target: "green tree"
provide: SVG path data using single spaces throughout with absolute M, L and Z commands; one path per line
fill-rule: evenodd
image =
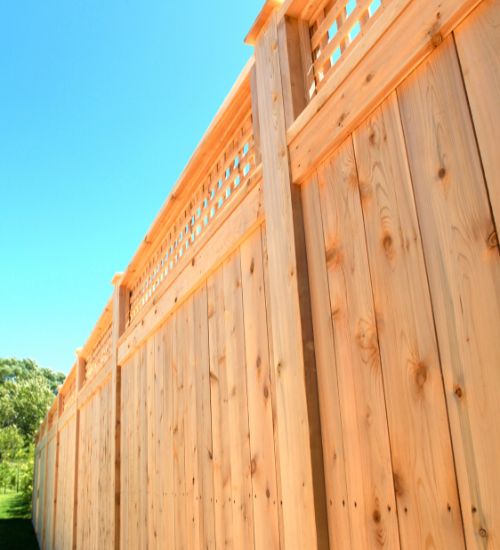
M 34 437 L 41 423 L 53 401 L 58 388 L 64 381 L 65 375 L 38 366 L 33 360 L 0 359 L 0 485 L 3 489 L 22 491 L 29 499 L 32 491 L 32 479 L 34 456 Z
M 35 376 L 40 375 L 45 378 L 52 392 L 56 395 L 58 386 L 62 384 L 65 379 L 65 375 L 47 368 L 40 368 L 35 361 L 28 359 L 0 358 L 0 385 L 8 381 L 15 382 L 19 382 L 23 380 L 28 380 Z

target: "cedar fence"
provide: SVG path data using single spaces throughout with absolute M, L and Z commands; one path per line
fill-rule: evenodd
M 496 228 L 500 215 L 500 0 L 268 0 L 246 40 L 256 49 L 125 272 L 115 277 L 112 295 L 37 435 L 32 521 L 43 550 L 176 548 L 397 549 L 500 549 L 500 258 Z

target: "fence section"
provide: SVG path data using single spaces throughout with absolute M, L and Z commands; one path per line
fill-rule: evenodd
M 500 481 L 495 460 L 500 454 L 497 395 L 500 388 L 500 262 L 496 225 L 500 213 L 497 143 L 500 75 L 500 0 L 290 0 L 268 1 L 247 38 L 257 50 L 221 108 L 125 273 L 114 278 L 115 290 L 40 429 L 37 439 L 32 520 L 43 549 L 230 548 L 496 548 L 499 544 Z

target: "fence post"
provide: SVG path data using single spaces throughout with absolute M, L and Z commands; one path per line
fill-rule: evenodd
M 75 394 L 75 458 L 73 494 L 73 517 L 72 540 L 72 546 L 73 550 L 76 550 L 77 546 L 77 524 L 78 502 L 78 481 L 79 459 L 79 429 L 80 425 L 79 394 L 84 384 L 85 380 L 86 361 L 82 354 L 82 348 L 78 348 L 75 352 L 77 357 L 76 367 Z
M 112 418 L 111 420 L 115 435 L 112 441 L 111 455 L 114 461 L 114 467 L 112 473 L 112 484 L 114 496 L 114 518 L 113 547 L 117 550 L 120 548 L 120 473 L 121 429 L 120 420 L 121 398 L 121 367 L 118 363 L 118 342 L 126 327 L 126 323 L 128 312 L 128 298 L 129 294 L 126 287 L 121 284 L 123 277 L 123 273 L 118 273 L 113 276 L 112 283 L 114 287 L 112 310 L 112 385 L 111 410 Z
M 57 403 L 56 413 L 57 417 L 55 424 L 56 436 L 55 434 L 56 444 L 55 471 L 54 474 L 54 487 L 53 510 L 52 536 L 51 547 L 55 548 L 57 520 L 58 491 L 59 479 L 59 455 L 60 443 L 59 420 L 63 410 L 63 397 L 60 392 L 62 385 L 60 385 L 57 390 L 58 392 L 56 397 Z
M 259 113 L 260 138 L 264 180 L 263 190 L 269 260 L 270 307 L 277 403 L 277 427 L 280 449 L 280 472 L 282 492 L 285 547 L 290 548 L 329 548 L 323 460 L 308 276 L 300 188 L 293 185 L 290 174 L 286 130 L 306 104 L 304 53 L 300 41 L 302 23 L 278 17 L 278 13 L 274 10 L 264 23 L 258 18 L 259 27 L 255 42 L 257 102 Z

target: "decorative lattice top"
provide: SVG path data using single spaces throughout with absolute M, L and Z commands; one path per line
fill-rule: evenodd
M 310 24 L 311 47 L 313 56 L 315 83 L 309 91 L 310 98 L 320 88 L 331 71 L 346 54 L 350 47 L 373 20 L 376 14 L 381 13 L 380 9 L 385 0 L 328 0 L 319 7 L 309 20 Z
M 90 354 L 86 360 L 85 373 L 85 382 L 91 379 L 107 362 L 111 358 L 112 350 L 112 325 L 111 318 L 105 326 L 102 335 L 97 340 L 91 350 Z
M 237 129 L 223 147 L 220 155 L 210 170 L 201 177 L 199 184 L 177 220 L 170 228 L 168 233 L 149 258 L 147 263 L 132 283 L 130 297 L 129 323 L 134 319 L 176 269 L 190 249 L 199 244 L 208 228 L 234 198 L 245 188 L 253 174 L 256 163 L 251 109 L 249 108 Z

